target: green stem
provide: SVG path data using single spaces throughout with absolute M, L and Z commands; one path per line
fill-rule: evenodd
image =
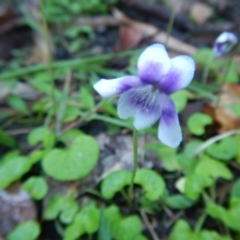
M 170 37 L 174 22 L 176 15 L 176 11 L 174 8 L 171 13 L 170 19 L 167 26 L 167 35 L 165 43 L 166 47 L 168 44 L 169 37 Z
M 129 192 L 130 200 L 133 200 L 134 198 L 134 181 L 137 169 L 138 161 L 138 132 L 134 127 L 133 136 L 133 167 L 132 176 L 130 184 Z
M 55 86 L 53 73 L 52 60 L 51 50 L 50 41 L 50 36 L 47 21 L 44 10 L 44 5 L 43 0 L 40 0 L 41 15 L 43 23 L 43 34 L 47 49 L 48 66 L 49 76 L 50 74 L 51 86 L 51 96 L 54 107 L 56 110 L 56 103 L 54 95 L 54 92 Z
M 195 228 L 194 232 L 196 233 L 200 232 L 204 222 L 205 222 L 207 215 L 207 214 L 205 211 L 200 217 L 197 222 L 195 226 Z
M 85 65 L 89 67 L 89 65 L 97 63 L 98 64 L 102 63 L 106 63 L 106 61 L 114 57 L 122 57 L 131 56 L 137 54 L 141 53 L 140 52 L 139 50 L 131 50 L 129 51 L 124 52 L 117 54 L 106 54 L 94 56 L 90 56 L 83 59 L 65 60 L 58 61 L 52 62 L 51 66 L 53 70 L 58 69 L 79 69 Z M 45 64 L 40 64 L 23 68 L 22 67 L 14 70 L 5 71 L 4 73 L 0 74 L 0 79 L 3 80 L 20 77 L 27 75 L 32 74 L 39 72 L 44 71 L 49 67 L 48 63 L 43 63 Z
M 224 75 L 223 76 L 223 82 L 220 84 L 224 85 L 227 81 L 227 77 L 229 73 L 233 60 L 233 55 L 229 60 L 228 62 L 227 69 Z M 221 99 L 222 95 L 221 93 L 218 97 L 218 100 L 217 100 L 214 112 L 214 119 L 216 119 L 216 112 L 218 108 L 219 108 L 221 104 Z

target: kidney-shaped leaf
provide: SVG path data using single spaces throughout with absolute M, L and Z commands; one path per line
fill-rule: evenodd
M 46 181 L 43 177 L 32 177 L 23 183 L 23 187 L 26 191 L 30 192 L 28 193 L 34 198 L 32 199 L 38 200 L 42 199 L 47 193 L 48 189 L 48 185 Z
M 7 239 L 10 240 L 36 240 L 40 233 L 40 227 L 38 223 L 34 221 L 27 221 L 18 225 L 7 235 Z
M 13 182 L 17 180 L 23 175 L 29 171 L 31 167 L 31 162 L 28 158 L 19 156 L 18 156 L 5 160 L 0 166 L 0 189 L 8 186 Z
M 111 173 L 102 181 L 101 188 L 101 192 L 104 198 L 109 199 L 110 199 L 119 191 L 126 186 L 130 184 L 131 174 L 131 173 L 125 170 L 119 170 Z
M 64 181 L 80 179 L 86 176 L 92 170 L 96 163 L 98 159 L 99 151 L 99 147 L 95 139 L 91 137 L 86 135 L 82 135 L 75 139 L 72 145 L 69 149 L 53 149 L 47 154 L 43 160 L 42 165 L 44 170 L 47 174 L 55 179 Z
M 162 177 L 152 170 L 142 168 L 137 171 L 135 179 L 135 183 L 140 185 L 143 189 L 145 193 L 146 198 L 153 201 L 158 200 L 159 198 L 163 193 L 165 189 L 165 183 Z

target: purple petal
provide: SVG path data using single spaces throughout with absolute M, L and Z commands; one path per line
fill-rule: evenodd
M 150 84 L 154 84 L 159 81 L 162 77 L 163 76 L 167 74 L 171 67 L 171 62 L 170 58 L 169 58 L 164 46 L 161 44 L 153 44 L 144 50 L 142 54 L 140 56 L 137 64 L 139 76 L 141 80 L 145 83 Z
M 167 95 L 163 94 L 162 95 L 162 114 L 158 130 L 158 137 L 162 143 L 163 143 L 168 146 L 174 148 L 178 147 L 182 140 L 182 136 L 181 129 L 179 122 L 178 116 L 173 102 Z
M 188 56 L 183 55 L 176 57 L 172 58 L 172 67 L 169 73 L 161 79 L 159 86 L 160 90 L 161 91 L 167 94 L 170 94 L 188 86 L 191 81 L 192 81 L 195 69 L 195 64 L 192 58 Z
M 103 79 L 99 80 L 98 82 L 94 84 L 94 88 L 102 97 L 107 98 L 112 97 L 116 95 L 120 94 L 133 87 L 136 87 L 143 86 L 143 84 L 137 76 L 125 76 L 120 78 L 110 79 L 109 80 Z
M 138 130 L 143 129 L 150 126 L 156 122 L 160 118 L 161 112 L 161 95 L 158 89 L 153 89 L 153 86 L 150 85 L 146 86 L 137 88 L 133 88 L 125 92 L 121 95 L 119 99 L 117 108 L 119 117 L 123 119 L 126 119 L 132 116 L 134 117 L 134 127 Z

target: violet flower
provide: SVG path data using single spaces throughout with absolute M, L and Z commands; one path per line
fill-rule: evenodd
M 214 43 L 213 49 L 216 56 L 222 56 L 228 53 L 237 45 L 238 41 L 238 39 L 236 35 L 230 32 L 222 32 L 217 38 Z
M 170 59 L 163 45 L 161 44 L 153 44 L 145 49 L 139 58 L 137 64 L 138 72 L 138 76 L 134 76 L 130 75 L 108 80 L 102 79 L 94 84 L 94 88 L 102 97 L 107 98 L 115 96 L 120 94 L 117 107 L 117 111 L 120 118 L 125 119 L 130 117 L 134 117 L 134 127 L 138 130 L 143 129 L 150 126 L 160 119 L 158 131 L 158 137 L 163 144 L 172 147 L 178 147 L 182 139 L 182 135 L 178 117 L 175 106 L 169 95 L 187 86 L 191 81 L 193 77 L 195 68 L 195 64 L 192 58 L 184 55 L 175 57 Z

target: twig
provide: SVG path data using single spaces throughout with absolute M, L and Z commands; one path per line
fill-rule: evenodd
M 10 130 L 5 131 L 5 133 L 12 136 L 24 134 L 28 133 L 33 129 L 31 128 L 26 128 L 22 129 L 18 129 Z
M 154 240 L 160 240 L 157 235 L 148 219 L 146 213 L 142 210 L 140 208 L 140 214 L 144 223 L 149 231 L 153 239 Z
M 57 136 L 58 136 L 61 130 L 62 124 L 62 119 L 63 119 L 66 107 L 67 95 L 68 97 L 71 82 L 72 78 L 72 72 L 70 69 L 67 73 L 66 79 L 64 84 L 63 91 L 64 98 L 60 103 L 59 110 L 56 117 L 56 126 L 55 131 Z
M 73 122 L 65 127 L 60 133 L 60 135 L 61 135 L 73 128 L 75 128 L 81 124 L 84 120 L 90 116 L 100 108 L 103 102 L 104 101 L 100 101 L 93 109 L 84 114 L 81 118 L 74 122 Z

